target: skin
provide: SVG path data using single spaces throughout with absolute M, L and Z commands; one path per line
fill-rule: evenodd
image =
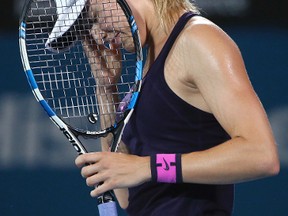
M 200 16 L 196 16 L 191 19 L 179 36 L 171 51 L 165 63 L 165 79 L 171 89 L 181 98 L 188 103 L 206 112 L 212 113 L 231 137 L 230 140 L 208 150 L 186 154 L 182 154 L 182 169 L 183 181 L 187 183 L 216 184 L 231 184 L 248 181 L 275 175 L 279 172 L 279 163 L 276 145 L 266 114 L 249 80 L 241 54 L 237 46 L 228 35 L 212 22 Z M 126 208 L 128 204 L 128 192 L 127 188 L 138 185 L 151 180 L 150 157 L 141 157 L 124 153 L 94 152 L 78 156 L 75 163 L 81 170 L 81 174 L 86 179 L 87 185 L 93 187 L 100 182 L 105 182 L 91 191 L 91 196 L 95 197 L 108 190 L 115 189 L 121 207 Z M 168 35 L 159 27 L 159 21 L 154 11 L 153 4 L 148 0 L 129 0 L 128 2 L 135 16 L 141 34 L 142 44 L 148 44 L 150 51 L 148 57 L 148 64 L 144 68 L 148 68 L 158 55 L 167 39 Z M 84 164 L 92 164 L 87 166 Z

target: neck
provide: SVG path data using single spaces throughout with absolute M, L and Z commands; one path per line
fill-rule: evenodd
M 127 0 L 128 3 L 132 11 L 138 26 L 140 34 L 141 40 L 143 46 L 147 45 L 149 47 L 145 68 L 147 70 L 157 57 L 161 50 L 168 36 L 160 25 L 160 21 L 153 4 L 151 0 Z
M 159 18 L 156 13 L 154 6 L 151 0 L 127 0 L 128 3 L 132 11 L 138 26 L 141 38 L 141 41 L 143 45 L 153 46 L 153 45 L 157 44 L 159 40 L 163 40 L 162 39 L 165 35 L 165 34 L 160 26 L 160 22 Z

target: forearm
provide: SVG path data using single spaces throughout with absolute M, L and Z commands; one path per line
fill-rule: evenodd
M 145 157 L 122 153 L 102 152 L 97 152 L 85 154 L 78 156 L 75 162 L 78 167 L 83 167 L 81 172 L 82 176 L 86 178 L 87 185 L 92 187 L 100 182 L 104 182 L 100 187 L 96 187 L 91 193 L 91 197 L 95 197 L 107 191 L 114 189 L 120 204 L 125 209 L 128 205 L 128 190 L 124 188 L 134 187 L 152 180 L 162 182 L 175 182 L 175 177 L 179 172 L 179 161 L 182 165 L 181 174 L 185 183 L 212 184 L 231 184 L 260 178 L 277 174 L 279 170 L 279 163 L 276 148 L 273 140 L 263 138 L 259 139 L 246 139 L 238 136 L 230 140 L 215 147 L 202 151 L 185 154 L 179 159 L 179 155 L 174 155 L 176 160 L 173 160 L 173 154 L 166 155 L 168 160 L 164 162 L 164 166 L 160 167 L 152 164 L 154 157 L 145 156 Z M 176 170 L 171 167 L 176 165 Z M 172 162 L 168 165 L 168 161 Z M 154 178 L 158 176 L 162 178 Z M 88 166 L 84 165 L 92 164 Z
M 122 209 L 126 209 L 127 208 L 129 203 L 128 199 L 129 195 L 129 192 L 127 188 L 123 189 L 114 189 L 114 192 L 116 197 L 119 204 Z
M 123 188 L 121 189 L 114 189 L 114 192 L 116 197 L 119 204 L 122 209 L 126 209 L 127 208 L 129 203 L 128 199 L 129 197 L 129 193 L 128 188 Z M 117 152 L 127 154 L 129 154 L 129 151 L 126 145 L 121 141 L 118 148 Z
M 229 184 L 252 180 L 276 174 L 279 169 L 277 154 L 273 148 L 266 148 L 264 143 L 258 143 L 258 145 L 253 144 L 241 137 L 237 137 L 228 141 L 213 148 L 204 151 L 191 153 L 182 155 L 182 173 L 184 182 L 207 184 Z

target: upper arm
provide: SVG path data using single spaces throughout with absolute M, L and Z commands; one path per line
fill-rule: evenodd
M 218 27 L 210 23 L 206 23 L 193 26 L 189 30 L 190 38 L 187 44 L 189 52 L 190 61 L 187 60 L 187 71 L 192 82 L 196 85 L 207 105 L 224 129 L 228 132 L 231 137 L 241 136 L 247 139 L 251 139 L 256 136 L 261 136 L 267 139 L 273 140 L 268 121 L 264 110 L 253 88 L 247 75 L 246 69 L 240 52 L 237 46 L 230 37 L 226 34 Z M 193 60 L 191 62 L 191 55 Z

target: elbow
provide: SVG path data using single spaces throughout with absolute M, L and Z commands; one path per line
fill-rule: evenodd
M 277 155 L 275 154 L 270 154 L 270 155 L 266 157 L 261 161 L 260 162 L 262 165 L 262 174 L 264 177 L 268 177 L 278 175 L 280 171 L 280 163 Z
M 280 170 L 280 163 L 278 159 L 278 158 L 276 159 L 271 161 L 267 169 L 267 175 L 270 176 L 274 176 L 279 174 Z
M 253 151 L 254 153 L 252 157 L 251 155 L 252 161 L 254 157 L 254 165 L 255 177 L 263 178 L 275 176 L 279 174 L 280 170 L 280 163 L 278 153 L 277 146 L 274 140 L 269 138 L 266 138 L 266 139 L 255 142 L 255 143 Z
M 124 210 L 128 208 L 129 203 L 124 201 L 118 200 L 118 203 L 120 207 Z

